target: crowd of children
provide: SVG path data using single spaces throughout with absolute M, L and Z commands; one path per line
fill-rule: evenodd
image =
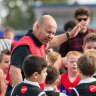
M 11 39 L 13 41 L 11 43 L 14 44 L 14 45 L 17 44 L 15 48 L 17 49 L 14 51 L 14 48 L 13 48 L 13 51 L 11 52 L 8 49 L 3 50 L 2 52 L 0 52 L 0 96 L 96 96 L 96 33 L 95 33 L 95 30 L 92 30 L 87 28 L 90 20 L 90 15 L 88 11 L 85 10 L 84 8 L 80 8 L 76 12 L 74 17 L 76 20 L 72 20 L 65 24 L 65 27 L 64 27 L 67 32 L 66 32 L 66 39 L 70 40 L 63 44 L 61 47 L 62 50 L 60 52 L 62 51 L 63 52 L 66 51 L 66 54 L 63 53 L 61 55 L 60 53 L 56 52 L 53 49 L 47 49 L 47 47 L 50 48 L 47 42 L 50 41 L 54 37 L 51 38 L 55 34 L 50 32 L 50 30 L 48 30 L 49 29 L 51 28 L 52 31 L 52 28 L 47 26 L 45 26 L 46 28 L 43 29 L 44 25 L 41 28 L 45 32 L 45 29 L 47 28 L 47 33 L 44 33 L 46 36 L 44 37 L 44 35 L 43 36 L 41 36 L 41 33 L 39 35 L 37 33 L 35 34 L 38 38 L 35 37 L 33 33 L 35 32 L 33 31 L 33 33 L 30 30 L 29 33 L 25 36 L 25 38 L 28 37 L 29 40 L 29 37 L 28 37 L 30 35 L 30 37 L 34 38 L 32 40 L 34 39 L 34 41 L 30 41 L 28 46 L 26 45 L 27 43 L 24 43 L 22 39 L 22 42 L 20 42 L 21 45 L 19 46 L 19 43 L 16 42 L 13 39 L 14 38 L 14 30 L 12 28 L 7 28 L 5 29 L 4 36 L 5 38 Z M 73 29 L 76 24 L 79 23 L 80 21 L 85 21 L 87 24 L 84 28 L 81 26 L 83 29 L 79 32 L 79 35 L 77 35 L 77 37 L 74 38 L 71 38 L 70 34 L 68 32 Z M 11 75 L 13 71 L 15 73 L 17 71 L 17 73 L 20 73 L 19 75 L 18 74 L 15 75 L 10 80 L 15 77 L 16 80 L 14 82 L 13 81 L 11 83 L 15 83 L 12 86 L 9 84 L 10 86 L 8 87 L 8 83 L 10 83 L 6 80 L 6 76 L 8 75 L 10 79 L 9 70 L 11 70 Z M 33 28 L 35 30 L 35 27 L 37 28 L 36 31 L 40 27 L 38 21 L 36 21 L 34 25 Z M 41 44 L 41 42 L 39 42 L 39 39 L 45 44 L 46 43 L 47 57 L 45 52 L 46 51 L 44 46 L 43 47 L 41 47 L 43 44 Z M 27 50 L 28 54 L 25 55 L 25 53 L 21 49 L 24 49 L 26 51 L 26 48 L 27 48 L 28 50 Z M 10 62 L 12 63 L 14 61 L 14 64 L 11 67 L 8 66 L 10 65 Z M 14 66 L 15 63 L 19 61 L 18 65 Z M 32 47 L 33 46 L 30 42 L 33 42 L 34 45 L 35 45 L 35 47 Z M 46 34 L 52 34 L 49 36 L 47 40 L 47 35 Z M 22 76 L 24 75 L 24 77 L 25 78 L 23 82 Z M 12 61 L 12 55 L 14 57 L 14 60 Z M 23 47 L 22 44 L 24 45 L 25 44 L 26 48 Z M 39 21 L 41 24 L 43 19 Z M 12 71 L 12 69 L 9 68 L 13 67 L 14 70 Z M 22 56 L 20 58 L 18 57 L 19 55 Z M 19 52 L 24 53 L 22 55 Z M 23 75 L 21 75 L 21 73 L 24 73 Z M 18 57 L 18 59 L 15 57 L 16 56 Z M 19 65 L 21 62 L 22 66 L 21 65 Z M 20 82 L 19 79 L 22 79 Z M 22 46 L 20 50 L 20 46 Z M 69 49 L 67 50 L 67 46 Z M 15 51 L 15 55 L 13 55 Z M 6 94 L 7 91 L 9 92 Z M 44 21 L 47 21 L 44 19 Z M 41 36 L 40 38 L 38 36 Z M 61 42 L 60 40 L 58 42 Z M 38 45 L 38 48 L 37 48 L 37 45 Z M 28 48 L 30 47 L 30 50 Z M 19 50 L 19 51 L 16 51 L 16 50 Z M 31 52 L 31 55 L 30 55 L 30 52 Z M 36 55 L 33 55 L 33 53 Z M 36 42 L 34 43 L 35 40 Z M 49 21 L 51 21 L 48 19 Z M 74 29 L 76 31 L 76 29 Z M 35 48 L 37 49 L 35 50 Z M 64 50 L 63 48 L 65 48 Z M 62 56 L 64 56 L 63 58 Z M 9 88 L 11 86 L 11 88 Z M 6 89 L 8 90 L 6 91 Z M 52 18 L 51 19 L 53 20 Z M 79 25 L 77 26 L 78 27 Z M 56 26 L 54 27 L 55 28 Z M 93 31 L 94 31 L 94 34 Z M 10 35 L 10 38 L 9 38 Z M 17 79 L 16 79 L 17 76 Z M 54 22 L 56 24 L 55 22 Z M 84 38 L 84 40 L 83 39 Z M 27 42 L 27 40 L 26 41 Z M 58 45 L 58 43 L 57 44 Z M 44 49 L 43 48 L 44 47 Z M 17 82 L 16 81 L 17 80 Z

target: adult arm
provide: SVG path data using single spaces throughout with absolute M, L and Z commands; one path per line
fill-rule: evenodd
M 57 36 L 53 36 L 55 37 L 49 42 L 48 48 L 50 48 L 55 47 L 68 40 L 66 33 L 64 33 L 62 34 Z M 70 37 L 71 38 L 75 37 L 84 26 L 85 28 L 86 23 L 83 21 L 81 22 L 75 27 L 74 28 L 71 32 L 68 32 Z
M 23 81 L 21 71 L 22 71 L 22 67 L 23 61 L 25 58 L 27 56 L 31 54 L 28 46 L 22 45 L 18 47 L 14 50 L 12 57 L 11 63 L 10 72 L 9 72 L 12 82 L 13 86 L 22 82 Z

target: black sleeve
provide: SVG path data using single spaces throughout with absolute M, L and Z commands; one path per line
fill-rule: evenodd
M 72 89 L 71 92 L 71 96 L 77 96 L 76 92 Z
M 21 70 L 22 68 L 23 60 L 24 60 L 26 56 L 30 55 L 31 53 L 29 49 L 29 46 L 27 45 L 20 45 L 22 46 L 18 46 L 14 51 L 12 55 L 11 64 L 12 65 L 19 67 Z

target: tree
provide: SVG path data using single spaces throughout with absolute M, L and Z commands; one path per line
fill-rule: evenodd
M 4 5 L 6 10 L 7 10 L 8 13 L 5 19 L 5 25 L 10 26 L 11 26 L 16 29 L 23 29 L 32 28 L 32 26 L 35 20 L 35 18 L 32 6 L 33 2 L 32 0 L 3 0 L 3 5 Z

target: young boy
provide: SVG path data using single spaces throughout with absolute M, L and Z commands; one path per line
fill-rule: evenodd
M 48 65 L 54 65 L 54 64 L 57 60 L 61 59 L 61 55 L 57 52 L 56 52 L 52 51 L 54 52 L 49 52 L 47 55 L 47 59 Z
M 11 59 L 11 52 L 7 49 L 6 49 L 2 51 L 0 55 L 0 69 L 2 69 L 4 74 L 5 79 L 6 77 L 10 63 Z
M 83 52 L 87 51 L 91 49 L 92 49 L 96 50 L 96 33 L 90 33 L 84 38 L 83 47 Z
M 59 83 L 59 85 L 60 91 L 65 93 L 69 96 L 71 96 L 71 89 L 77 85 L 78 85 L 79 81 L 80 83 L 80 78 L 78 74 L 77 66 L 77 62 L 78 58 L 83 54 L 77 51 L 70 51 L 69 53 L 68 51 L 66 58 L 67 56 L 67 64 L 68 72 L 65 73 L 61 75 L 61 79 Z
M 6 76 L 10 62 L 11 58 L 10 60 L 10 56 L 11 52 L 7 49 L 5 50 L 3 50 L 0 55 L 0 96 L 5 96 L 5 94 L 8 82 L 6 80 Z
M 79 74 L 82 80 L 80 81 L 79 85 L 72 89 L 71 96 L 96 96 L 96 79 L 94 78 L 93 77 L 94 72 L 95 74 L 96 68 L 96 56 L 89 53 L 89 52 L 87 53 L 86 53 L 79 58 L 77 62 L 77 65 L 79 69 Z
M 45 85 L 45 89 L 44 90 L 48 96 L 67 96 L 64 94 L 59 92 L 55 92 L 54 90 L 57 85 L 59 81 L 59 77 L 60 75 L 59 71 L 55 66 L 49 65 L 47 69 L 47 75 Z
M 17 85 L 12 89 L 11 94 L 10 96 L 46 96 L 45 92 L 43 92 L 40 88 L 39 83 L 43 83 L 46 78 L 47 72 L 46 73 L 47 69 L 47 63 L 44 58 L 37 56 L 33 55 L 29 55 L 29 57 L 28 55 L 24 61 L 23 65 L 23 69 L 25 76 L 26 79 L 24 80 L 25 81 Z

